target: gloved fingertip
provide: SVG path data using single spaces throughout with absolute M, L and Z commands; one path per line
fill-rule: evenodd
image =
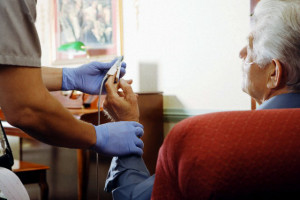
M 140 148 L 136 147 L 132 153 L 136 154 L 140 156 L 142 156 L 143 152 L 144 151 Z
M 126 69 L 125 68 L 121 68 L 120 73 L 120 78 L 121 78 L 125 75 L 126 71 Z
M 144 148 L 144 144 L 142 140 L 141 139 L 137 139 L 139 140 L 135 141 L 135 145 L 140 148 L 143 149 Z
M 138 127 L 139 127 L 143 129 L 144 129 L 144 126 L 142 124 L 138 123 Z
M 124 68 L 124 70 L 127 66 L 125 62 L 122 62 L 121 67 L 122 68 Z
M 135 132 L 138 137 L 142 137 L 144 133 L 144 130 L 140 127 L 136 127 L 136 132 Z
M 133 121 L 131 121 L 131 125 L 136 126 L 134 127 L 139 127 L 143 129 L 144 129 L 144 126 L 141 124 L 137 122 Z

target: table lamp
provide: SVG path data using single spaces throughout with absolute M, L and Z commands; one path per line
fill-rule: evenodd
M 86 51 L 86 47 L 83 43 L 79 41 L 75 41 L 75 42 L 66 43 L 61 45 L 58 49 L 59 51 L 63 51 L 67 53 L 68 53 L 69 60 L 73 58 L 75 54 L 80 55 L 84 54 L 88 51 Z

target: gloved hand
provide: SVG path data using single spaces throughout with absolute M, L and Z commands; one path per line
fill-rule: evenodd
M 96 144 L 90 148 L 95 151 L 104 155 L 113 156 L 121 156 L 133 154 L 141 155 L 143 154 L 143 150 L 144 145 L 142 141 L 139 137 L 143 136 L 143 126 L 137 122 L 129 121 L 123 121 L 117 122 L 108 123 L 101 125 L 95 127 L 97 139 Z
M 63 68 L 62 77 L 62 90 L 77 90 L 90 94 L 95 94 L 93 95 L 99 94 L 100 86 L 104 77 L 108 71 L 113 65 L 117 60 L 118 59 L 114 59 L 113 61 L 109 63 L 105 63 L 97 62 L 95 61 L 81 66 L 77 68 Z M 125 72 L 126 64 L 122 62 L 120 74 L 120 78 L 124 76 Z M 105 95 L 106 91 L 105 87 L 103 87 L 103 88 L 103 92 Z

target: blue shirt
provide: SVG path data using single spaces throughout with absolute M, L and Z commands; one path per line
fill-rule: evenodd
M 105 186 L 105 191 L 112 192 L 113 198 L 115 200 L 150 200 L 155 176 L 150 176 L 149 172 L 142 158 L 138 156 L 132 155 L 131 156 L 121 157 L 114 157 L 112 160 Z M 258 110 L 269 109 L 292 108 L 300 108 L 300 93 L 288 93 L 275 96 L 261 104 Z
M 300 108 L 300 93 L 285 93 L 287 94 L 283 94 L 275 96 L 268 100 L 264 102 L 259 106 L 258 110 L 269 109 L 274 109 L 293 108 Z
M 112 192 L 113 200 L 150 200 L 155 176 L 151 176 L 143 160 L 140 156 L 130 155 L 131 156 L 115 157 L 113 158 L 111 164 L 108 174 L 104 190 L 107 192 Z

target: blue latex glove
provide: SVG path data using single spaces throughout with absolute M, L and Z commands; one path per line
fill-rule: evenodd
M 81 66 L 77 68 L 63 68 L 62 77 L 62 90 L 77 90 L 81 91 L 85 93 L 92 94 L 94 95 L 99 94 L 100 86 L 104 77 L 108 71 L 113 65 L 116 61 L 118 59 L 114 59 L 113 61 L 109 63 L 105 63 L 97 62 L 95 61 Z M 121 66 L 120 77 L 123 77 L 125 73 L 126 64 L 123 62 Z M 106 90 L 104 86 L 103 89 L 103 93 L 106 94 Z
M 122 121 L 120 122 L 116 122 L 108 123 L 101 125 L 95 127 L 97 139 L 96 144 L 91 147 L 95 151 L 104 155 L 113 156 L 121 156 L 133 154 L 141 155 L 143 154 L 143 150 L 144 145 L 142 141 L 139 137 L 143 136 L 143 126 L 137 122 L 129 121 Z

